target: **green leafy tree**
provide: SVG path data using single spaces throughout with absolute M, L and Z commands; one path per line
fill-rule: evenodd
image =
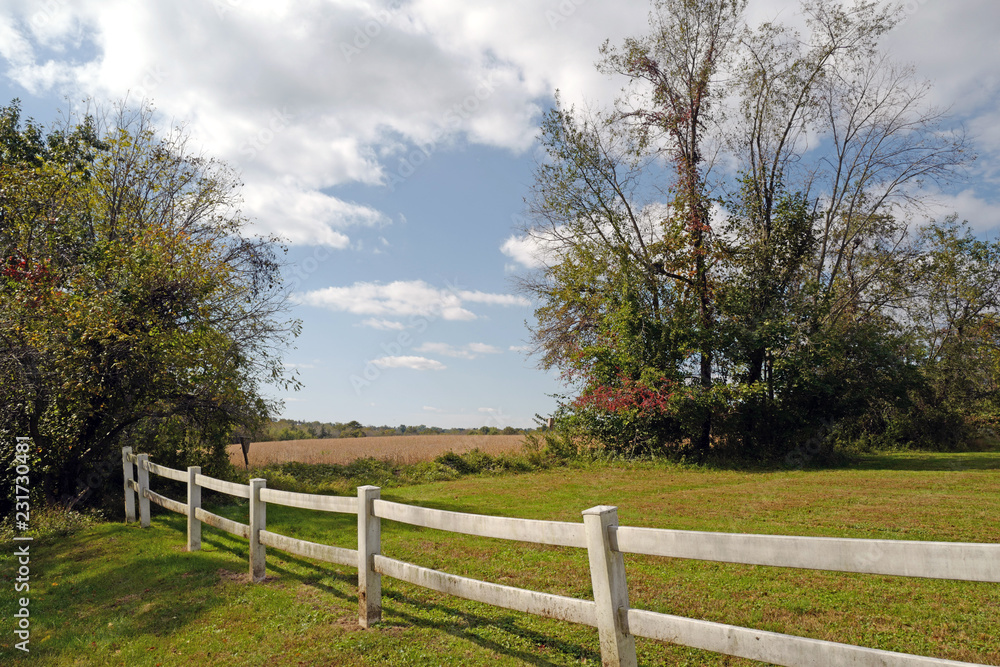
M 909 325 L 900 315 L 910 276 L 924 252 L 908 231 L 919 202 L 916 184 L 943 181 L 971 157 L 964 136 L 946 131 L 943 116 L 923 103 L 928 88 L 879 52 L 878 41 L 895 23 L 899 11 L 871 1 L 848 4 L 811 0 L 801 3 L 807 34 L 771 22 L 752 29 L 744 23 L 742 1 L 656 0 L 649 34 L 616 48 L 604 45 L 603 71 L 626 76 L 630 83 L 611 112 L 579 112 L 558 103 L 541 124 L 547 159 L 537 167 L 525 230 L 548 256 L 546 268 L 522 278 L 522 287 L 539 300 L 534 335 L 545 366 L 559 368 L 579 394 L 565 405 L 562 422 L 618 451 L 633 453 L 668 450 L 704 458 L 711 449 L 728 448 L 741 455 L 777 457 L 812 430 L 861 437 L 888 428 L 887 415 L 909 411 L 922 381 Z
M 178 451 L 202 451 L 217 463 L 234 426 L 258 423 L 275 407 L 261 396 L 264 382 L 289 382 L 280 363 L 281 347 L 297 333 L 298 323 L 281 319 L 286 303 L 273 241 L 242 236 L 246 221 L 238 212 L 238 179 L 223 164 L 192 154 L 180 133 L 156 134 L 149 109 L 132 111 L 124 107 L 47 135 L 30 121 L 21 126 L 16 103 L 3 112 L 4 163 L 0 164 L 0 256 L 5 264 L 0 284 L 0 381 L 3 385 L 0 428 L 7 442 L 16 435 L 30 435 L 37 449 L 33 470 L 42 477 L 41 489 L 50 500 L 71 504 L 93 492 L 92 471 L 119 459 L 118 445 L 141 436 L 140 448 L 164 459 L 173 459 Z

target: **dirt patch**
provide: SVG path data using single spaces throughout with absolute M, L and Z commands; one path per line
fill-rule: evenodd
M 250 578 L 249 573 L 245 572 L 238 573 L 221 568 L 217 571 L 220 581 L 243 583 L 250 583 Z

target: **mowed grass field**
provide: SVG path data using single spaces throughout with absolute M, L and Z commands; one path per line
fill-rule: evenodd
M 521 451 L 524 435 L 400 435 L 376 437 L 296 440 L 252 443 L 248 457 L 251 467 L 291 462 L 338 464 L 346 464 L 356 459 L 368 457 L 406 464 L 427 461 L 450 451 L 460 454 L 478 449 L 492 456 Z M 244 467 L 244 460 L 240 445 L 229 445 L 228 450 L 231 462 L 236 466 Z
M 202 551 L 184 552 L 185 517 L 155 508 L 151 529 L 109 522 L 66 537 L 40 539 L 31 544 L 31 655 L 14 651 L 10 632 L 0 638 L 0 662 L 7 664 L 82 665 L 600 665 L 597 630 L 467 602 L 383 577 L 383 623 L 368 631 L 357 627 L 356 569 L 315 562 L 268 549 L 268 577 L 262 584 L 247 583 L 247 542 L 204 526 Z M 1000 453 L 963 454 L 895 454 L 869 458 L 849 469 L 749 472 L 688 468 L 656 463 L 589 463 L 512 476 L 487 475 L 382 490 L 385 499 L 454 511 L 579 522 L 582 510 L 600 504 L 617 505 L 622 525 L 731 532 L 1000 543 Z M 626 556 L 631 606 L 760 629 L 974 663 L 1000 665 L 1000 584 L 942 581 Z M 385 555 L 464 576 L 579 598 L 592 598 L 585 551 L 456 535 L 383 521 L 382 550 Z M 268 506 L 268 530 L 352 549 L 356 543 L 356 517 Z M 751 665 L 755 663 L 638 638 L 639 665 Z M 13 548 L 0 555 L 5 588 L 13 590 Z M 217 509 L 230 518 L 246 522 L 246 501 Z

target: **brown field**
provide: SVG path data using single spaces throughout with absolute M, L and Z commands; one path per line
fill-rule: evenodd
M 430 460 L 446 452 L 464 453 L 477 448 L 491 455 L 521 451 L 524 435 L 402 435 L 395 436 L 351 438 L 295 440 L 251 443 L 249 457 L 250 466 L 289 462 L 345 464 L 359 458 L 371 457 L 401 463 L 413 463 Z M 236 444 L 227 447 L 232 464 L 242 467 L 244 463 L 240 446 Z

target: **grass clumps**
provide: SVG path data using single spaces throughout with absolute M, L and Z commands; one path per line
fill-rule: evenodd
M 31 528 L 27 531 L 15 531 L 15 515 L 11 515 L 3 519 L 0 523 L 0 541 L 9 542 L 17 535 L 29 536 L 35 539 L 58 538 L 63 538 L 99 524 L 106 520 L 102 512 L 98 511 L 82 513 L 47 504 L 32 505 L 29 524 Z
M 428 461 L 409 463 L 371 457 L 358 459 L 346 464 L 311 463 L 291 462 L 254 467 L 248 471 L 236 469 L 234 481 L 245 483 L 247 478 L 259 477 L 267 479 L 267 487 L 296 492 L 341 495 L 355 495 L 357 486 L 370 485 L 389 488 L 436 482 L 454 481 L 466 476 L 524 473 L 548 469 L 560 463 L 559 459 L 536 452 L 493 455 L 478 449 L 463 453 L 448 452 Z

